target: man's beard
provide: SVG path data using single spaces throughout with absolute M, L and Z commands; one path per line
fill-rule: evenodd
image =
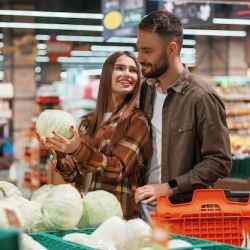
M 165 60 L 164 63 L 162 63 L 159 67 L 155 67 L 155 68 L 147 72 L 143 72 L 143 71 L 142 69 L 142 74 L 144 77 L 151 78 L 157 78 L 159 77 L 168 70 L 169 66 L 169 64 L 167 60 Z

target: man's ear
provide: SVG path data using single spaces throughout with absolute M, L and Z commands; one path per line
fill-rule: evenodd
M 178 46 L 176 42 L 174 41 L 173 41 L 169 43 L 167 47 L 167 50 L 169 51 L 167 51 L 169 55 L 178 55 Z

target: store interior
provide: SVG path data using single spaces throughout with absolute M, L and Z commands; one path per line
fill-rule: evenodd
M 241 203 L 241 197 L 234 203 L 225 199 L 226 192 L 250 192 L 250 0 L 244 0 L 130 0 L 42 0 L 0 0 L 0 182 L 6 181 L 15 185 L 19 198 L 14 197 L 13 204 L 19 209 L 24 198 L 27 205 L 23 206 L 26 222 L 21 232 L 31 233 L 33 239 L 52 250 L 67 249 L 95 249 L 72 244 L 61 239 L 66 233 L 73 232 L 90 234 L 104 221 L 86 226 L 82 220 L 83 197 L 69 184 L 72 193 L 77 192 L 79 204 L 74 207 L 78 212 L 79 218 L 73 223 L 75 211 L 68 209 L 64 209 L 72 214 L 64 217 L 65 221 L 71 223 L 68 227 L 47 226 L 43 208 L 47 205 L 46 199 L 36 208 L 31 205 L 36 191 L 44 187 L 44 193 L 55 187 L 62 186 L 65 182 L 51 164 L 51 153 L 36 138 L 36 123 L 41 112 L 48 109 L 63 110 L 71 114 L 78 125 L 82 117 L 95 109 L 102 66 L 107 57 L 116 51 L 130 51 L 137 55 L 136 40 L 137 26 L 144 15 L 156 10 L 167 10 L 173 12 L 180 20 L 183 26 L 184 41 L 180 59 L 192 72 L 211 84 L 224 101 L 230 135 L 232 158 L 232 169 L 229 177 L 217 181 L 212 189 L 199 190 L 196 197 L 184 207 L 166 207 L 166 201 L 160 209 L 164 210 L 162 223 L 151 224 L 151 219 L 156 221 L 163 214 L 151 213 L 140 204 L 141 212 L 152 236 L 150 240 L 157 243 L 168 243 L 169 239 L 183 240 L 198 247 L 180 249 L 237 249 L 241 246 L 250 248 L 249 201 Z M 0 206 L 0 250 L 22 249 L 19 231 L 1 229 L 3 222 L 3 211 L 11 212 Z M 111 220 L 107 230 L 102 229 L 100 235 L 111 232 L 120 239 L 127 238 L 126 247 L 112 248 L 111 240 L 107 242 L 109 250 L 120 249 L 138 249 L 128 245 L 132 242 L 127 235 L 133 236 L 140 232 L 145 233 L 140 227 L 127 230 L 125 235 L 115 224 L 119 220 Z M 183 218 L 171 219 L 172 226 L 178 234 L 169 235 L 170 228 L 166 221 L 172 216 L 182 215 L 189 212 L 182 229 L 178 224 Z M 69 200 L 74 206 L 72 196 L 64 196 L 51 205 L 56 219 L 61 211 L 60 202 Z M 100 218 L 99 202 L 95 197 L 96 203 L 89 206 L 89 215 L 94 221 Z M 199 231 L 203 232 L 199 238 L 210 239 L 211 242 L 184 236 L 193 235 Z M 0 201 L 5 196 L 4 188 L 0 185 Z M 201 202 L 214 198 L 214 203 L 205 205 Z M 144 241 L 149 234 L 137 240 L 138 244 Z M 38 230 L 51 231 L 51 236 L 42 233 Z M 40 220 L 31 231 L 27 222 L 33 225 Z M 9 224 L 14 226 L 17 213 Z M 73 231 L 82 223 L 81 231 Z M 190 217 L 194 214 L 199 216 L 198 220 Z M 110 210 L 116 211 L 109 203 L 106 207 L 111 206 Z M 146 249 L 167 249 L 165 248 L 142 248 Z M 40 249 L 34 245 L 30 249 Z M 200 207 L 194 205 L 198 200 Z M 200 223 L 205 218 L 205 225 Z M 38 227 L 46 224 L 45 228 Z
M 182 62 L 186 64 L 191 71 L 212 83 L 225 102 L 233 157 L 233 166 L 230 177 L 216 183 L 215 187 L 237 190 L 250 190 L 250 35 L 250 12 L 249 1 L 181 1 L 177 3 L 166 1 L 147 0 L 143 1 L 122 1 L 121 6 L 115 6 L 119 1 L 82 0 L 64 1 L 41 1 L 4 1 L 0 3 L 0 180 L 7 180 L 16 184 L 30 196 L 34 190 L 45 184 L 56 184 L 63 183 L 62 179 L 52 170 L 49 161 L 49 152 L 39 144 L 35 136 L 35 126 L 37 118 L 44 109 L 61 109 L 71 113 L 78 123 L 81 116 L 92 111 L 95 107 L 102 64 L 110 53 L 119 50 L 126 50 L 136 53 L 136 25 L 145 14 L 155 10 L 172 8 L 176 15 L 180 17 L 184 27 L 184 44 L 181 54 Z M 106 18 L 110 12 L 118 8 L 124 19 L 122 25 L 115 19 L 111 21 Z

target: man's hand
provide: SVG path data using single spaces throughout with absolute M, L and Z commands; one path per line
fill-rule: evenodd
M 145 204 L 148 204 L 154 201 L 156 201 L 159 196 L 170 196 L 173 194 L 172 191 L 167 183 L 164 183 L 160 184 L 153 184 L 147 185 L 137 188 L 136 192 L 135 193 L 135 202 L 138 203 L 141 201 Z

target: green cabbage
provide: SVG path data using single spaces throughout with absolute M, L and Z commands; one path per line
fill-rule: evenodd
M 66 138 L 69 139 L 73 136 L 71 129 L 70 131 L 70 126 L 72 125 L 76 126 L 76 123 L 72 115 L 65 111 L 59 110 L 43 110 L 45 111 L 41 112 L 36 123 L 36 129 L 42 140 L 46 140 L 45 139 L 46 136 L 51 137 L 53 137 L 52 131 L 56 131 L 58 132 Z
M 117 216 L 113 216 L 103 222 L 91 235 L 92 239 L 93 239 L 97 242 L 100 240 L 109 240 L 114 242 L 116 249 L 123 250 L 127 249 L 126 248 L 127 241 L 126 236 L 126 221 Z
M 23 227 L 23 222 L 21 214 L 17 208 L 12 204 L 11 204 L 6 201 L 1 200 L 0 203 L 0 228 L 3 227 L 7 227 L 14 226 L 11 223 L 12 218 L 10 217 L 8 217 L 8 215 L 7 211 L 9 210 L 11 213 L 10 216 L 12 216 L 11 214 L 13 214 L 17 217 L 16 218 L 20 224 L 21 227 Z
M 10 182 L 4 181 L 0 181 L 0 200 L 8 197 L 15 196 L 20 196 L 22 195 L 20 190 L 13 184 Z
M 79 191 L 70 184 L 62 184 L 53 188 L 49 193 L 47 197 L 44 201 L 42 205 L 43 220 L 48 230 L 64 230 L 73 229 L 78 223 L 81 217 L 83 210 L 82 200 Z
M 45 202 L 44 201 L 47 197 L 47 196 L 52 189 L 53 188 L 56 186 L 52 184 L 46 184 L 44 185 L 39 188 L 33 193 L 31 197 L 31 201 L 36 201 L 41 203 Z
M 127 221 L 126 226 L 126 237 L 127 239 L 126 250 L 137 250 L 142 248 L 145 247 L 151 246 L 152 229 L 151 228 L 146 222 L 139 218 L 135 219 L 132 219 Z
M 27 232 L 45 231 L 46 229 L 45 225 L 44 225 L 42 212 L 41 207 L 41 203 L 40 203 L 36 201 L 30 201 L 23 203 L 19 208 L 19 210 L 21 214 L 21 218 L 23 226 L 23 229 Z
M 10 197 L 9 197 L 5 199 L 2 200 L 5 201 L 11 204 L 15 207 L 18 208 L 24 203 L 26 203 L 30 201 L 22 196 L 12 196 Z
M 80 221 L 78 225 L 79 228 L 94 227 L 101 225 L 104 221 L 113 216 L 119 216 L 121 219 L 123 216 L 123 214 L 120 202 L 118 200 L 114 195 L 106 191 L 102 190 L 96 190 L 98 191 L 89 192 L 84 196 L 82 200 L 83 204 L 83 213 Z

